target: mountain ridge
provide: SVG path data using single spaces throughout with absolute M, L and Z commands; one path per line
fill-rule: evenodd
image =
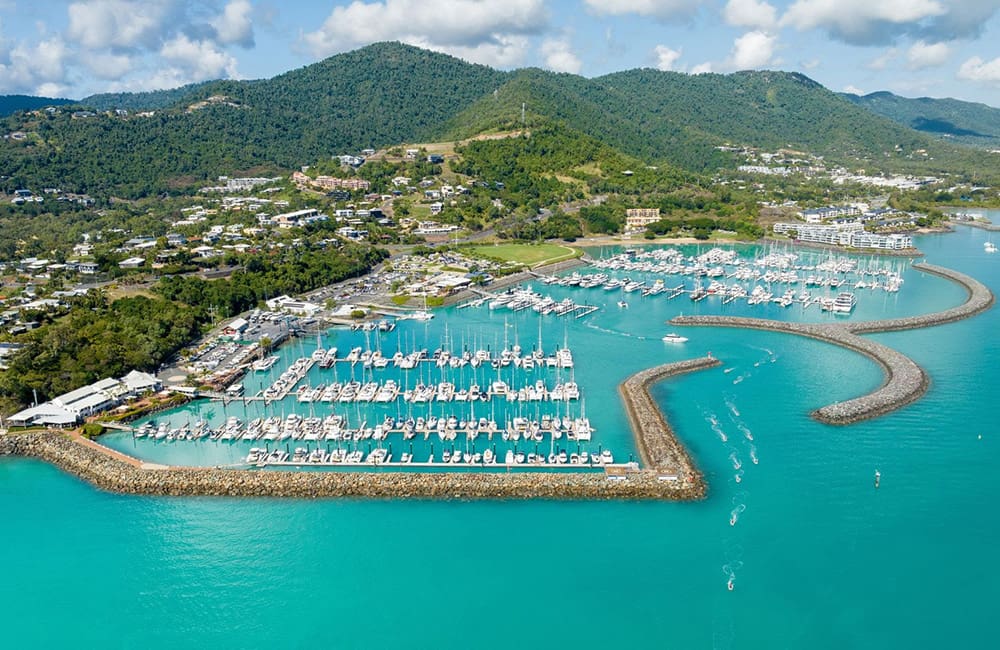
M 734 158 L 719 149 L 724 145 L 799 149 L 842 163 L 895 171 L 959 171 L 977 163 L 966 151 L 861 108 L 802 74 L 770 71 L 693 75 L 638 68 L 591 79 L 530 68 L 506 72 L 400 43 L 377 43 L 263 80 L 205 82 L 171 90 L 135 95 L 100 95 L 89 107 L 102 110 L 120 100 L 139 106 L 165 106 L 146 117 L 99 114 L 89 119 L 71 119 L 67 114 L 42 121 L 27 113 L 6 118 L 6 128 L 32 134 L 27 140 L 0 146 L 0 162 L 20 183 L 57 184 L 73 190 L 134 196 L 190 188 L 221 174 L 233 175 L 248 170 L 292 169 L 335 154 L 413 142 L 456 139 L 517 125 L 525 105 L 525 120 L 536 123 L 559 123 L 651 164 L 664 163 L 703 173 L 734 165 Z
M 843 95 L 848 101 L 919 131 L 971 146 L 991 148 L 1000 148 L 1000 109 L 983 103 L 970 102 L 949 98 L 934 98 L 926 97 L 910 98 L 899 96 L 887 91 L 879 91 L 863 95 L 844 93 Z

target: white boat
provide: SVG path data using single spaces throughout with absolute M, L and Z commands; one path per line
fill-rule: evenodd
M 678 335 L 675 333 L 670 333 L 662 337 L 662 341 L 670 343 L 683 343 L 689 340 L 687 339 L 689 338 Z
M 848 292 L 840 292 L 832 304 L 831 311 L 838 313 L 842 313 L 846 314 L 851 312 L 854 308 L 856 304 L 856 299 L 855 294 Z
M 278 356 L 273 355 L 256 361 L 252 364 L 253 370 L 259 372 L 263 372 L 268 370 L 279 360 Z
M 994 243 L 990 242 L 984 242 L 984 251 L 987 253 L 997 253 L 997 247 Z

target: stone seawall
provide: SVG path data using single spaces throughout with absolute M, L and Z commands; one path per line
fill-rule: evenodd
M 0 456 L 32 457 L 46 461 L 102 489 L 118 493 L 160 496 L 194 496 L 330 498 L 506 499 L 639 500 L 680 501 L 702 498 L 705 490 L 702 484 L 662 480 L 657 472 L 646 470 L 626 470 L 612 480 L 603 472 L 510 472 L 424 473 L 388 471 L 357 472 L 343 471 L 312 472 L 296 471 L 262 471 L 201 468 L 165 468 L 138 466 L 94 447 L 84 445 L 60 432 L 38 433 L 0 436 Z
M 964 274 L 941 267 L 922 263 L 913 265 L 916 269 L 952 280 L 966 289 L 967 300 L 958 307 L 916 317 L 837 324 L 809 324 L 740 317 L 706 316 L 681 316 L 670 320 L 675 324 L 748 328 L 784 332 L 826 341 L 855 351 L 865 355 L 879 363 L 886 375 L 885 381 L 876 391 L 858 398 L 822 407 L 811 414 L 815 419 L 832 424 L 847 424 L 873 418 L 895 410 L 920 398 L 928 388 L 929 380 L 923 369 L 903 354 L 886 346 L 862 337 L 857 334 L 897 331 L 938 325 L 968 318 L 989 309 L 995 302 L 994 295 L 985 285 Z
M 912 264 L 915 269 L 950 280 L 963 287 L 967 293 L 966 301 L 957 307 L 928 314 L 904 318 L 847 323 L 845 325 L 850 331 L 857 334 L 896 331 L 928 327 L 958 321 L 975 315 L 987 310 L 993 306 L 995 298 L 990 289 L 974 278 L 950 269 L 925 263 Z
M 981 229 L 990 232 L 996 232 L 1000 231 L 1000 227 L 996 224 L 979 221 L 950 221 L 949 224 L 954 225 L 961 225 Z
M 674 318 L 671 322 L 680 325 L 732 327 L 783 332 L 820 340 L 856 351 L 876 361 L 882 368 L 886 377 L 882 385 L 875 391 L 865 396 L 823 407 L 810 414 L 818 420 L 830 424 L 847 424 L 873 418 L 899 408 L 916 400 L 926 392 L 929 384 L 926 373 L 914 362 L 904 355 L 882 344 L 857 336 L 841 325 L 791 323 L 782 321 L 737 317 L 705 316 L 686 316 Z
M 668 377 L 719 366 L 721 362 L 710 356 L 668 364 L 647 369 L 633 375 L 620 384 L 619 390 L 635 439 L 635 443 L 643 466 L 650 468 L 661 474 L 671 474 L 699 485 L 704 482 L 686 449 L 679 441 L 660 409 L 651 396 L 649 389 L 655 383 Z

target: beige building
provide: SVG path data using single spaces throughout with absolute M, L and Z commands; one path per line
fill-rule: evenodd
M 626 230 L 639 230 L 644 228 L 650 224 L 660 220 L 660 208 L 632 208 L 626 210 Z

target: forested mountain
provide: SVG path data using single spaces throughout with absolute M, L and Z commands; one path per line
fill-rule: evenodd
M 19 111 L 34 110 L 50 106 L 57 106 L 75 103 L 74 100 L 57 98 L 53 98 L 19 95 L 0 95 L 0 117 L 7 116 Z
M 845 94 L 845 98 L 857 105 L 911 128 L 944 138 L 970 145 L 991 148 L 1000 148 L 1000 109 L 983 104 L 950 99 L 918 98 L 906 98 L 887 92 L 876 92 L 864 96 Z
M 158 93 L 94 96 L 91 107 L 155 110 L 153 116 L 98 114 L 92 117 L 14 115 L 6 119 L 5 130 L 27 132 L 29 138 L 0 144 L 0 163 L 15 186 L 54 186 L 89 194 L 137 197 L 165 191 L 188 191 L 200 182 L 221 174 L 294 168 L 331 155 L 402 143 L 458 138 L 521 124 L 523 103 L 528 127 L 556 122 L 649 163 L 669 162 L 692 171 L 713 171 L 736 161 L 715 147 L 725 144 L 798 149 L 826 157 L 831 161 L 892 170 L 970 170 L 978 163 L 970 153 L 872 114 L 801 75 L 776 72 L 692 75 L 638 69 L 593 79 L 529 69 L 507 73 L 399 43 L 379 43 L 266 80 L 209 82 Z M 912 152 L 925 149 L 932 165 Z
M 197 94 L 205 86 L 219 82 L 202 82 L 182 86 L 178 88 L 165 90 L 129 93 L 109 93 L 93 95 L 79 101 L 80 104 L 96 110 L 102 111 L 106 110 L 123 109 L 131 111 L 143 111 L 165 109 L 183 103 L 185 99 L 189 98 Z

